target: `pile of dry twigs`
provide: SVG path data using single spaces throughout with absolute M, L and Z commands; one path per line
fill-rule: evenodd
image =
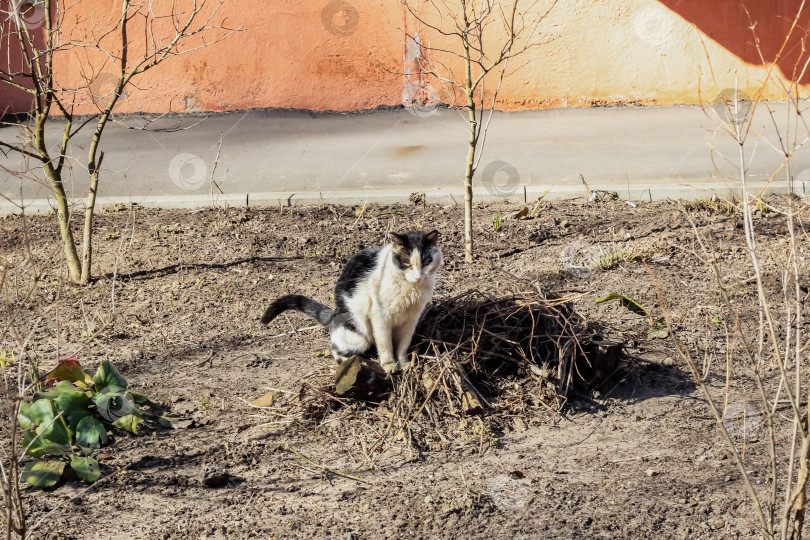
M 363 360 L 361 370 L 371 370 L 371 378 L 386 383 L 361 401 L 336 391 L 334 370 L 325 367 L 302 379 L 298 391 L 285 394 L 284 416 L 294 415 L 323 431 L 351 425 L 355 439 L 364 424 L 368 429 L 361 445 L 366 456 L 389 447 L 394 441 L 407 441 L 409 449 L 418 451 L 428 446 L 442 447 L 458 442 L 474 442 L 483 448 L 497 442 L 496 432 L 502 418 L 526 417 L 538 408 L 558 412 L 578 382 L 586 383 L 594 372 L 586 354 L 593 333 L 573 308 L 573 296 L 548 295 L 536 290 L 495 295 L 472 290 L 452 298 L 435 300 L 425 312 L 414 336 L 412 350 L 412 365 L 402 373 L 386 379 L 374 360 Z
M 461 374 L 473 384 L 472 390 L 483 396 L 497 394 L 498 381 L 505 379 L 529 376 L 537 378 L 542 387 L 541 400 L 546 404 L 557 408 L 563 404 L 575 379 L 577 359 L 587 361 L 585 351 L 592 334 L 572 307 L 572 298 L 544 294 L 538 291 L 515 293 L 496 296 L 476 290 L 471 290 L 451 299 L 435 302 L 426 312 L 415 335 L 415 346 L 423 358 L 437 360 L 436 364 Z

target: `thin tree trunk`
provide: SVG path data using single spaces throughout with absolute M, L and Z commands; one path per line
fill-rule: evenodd
M 464 194 L 465 208 L 464 226 L 465 236 L 465 262 L 473 262 L 472 212 L 472 208 L 473 188 L 472 183 L 474 172 L 474 160 L 477 141 L 476 138 L 476 125 L 475 104 L 471 94 L 468 94 L 468 102 L 470 135 L 468 148 L 464 186 L 465 190 Z
M 81 283 L 85 285 L 88 284 L 91 278 L 92 258 L 92 238 L 94 211 L 101 164 L 105 153 L 101 152 L 98 160 L 96 160 L 96 154 L 101 137 L 101 135 L 114 102 L 112 102 L 99 121 L 90 146 L 88 165 L 88 170 L 90 173 L 90 183 L 85 213 L 83 243 Z M 120 83 L 116 89 L 117 95 L 120 95 Z
M 124 88 L 131 76 L 122 76 L 116 87 L 115 92 L 98 122 L 90 146 L 88 160 L 88 170 L 90 174 L 90 183 L 85 213 L 81 280 L 81 284 L 88 284 L 91 277 L 92 255 L 92 239 L 94 211 L 100 171 L 104 156 L 104 151 L 98 153 L 98 160 L 96 158 L 103 131 L 114 107 Z M 123 33 L 126 37 L 126 27 L 124 23 Z
M 472 214 L 472 199 L 473 193 L 472 182 L 475 171 L 474 164 L 477 141 L 477 132 L 476 109 L 474 100 L 471 67 L 471 58 L 467 37 L 468 33 L 464 32 L 462 39 L 465 63 L 465 85 L 468 113 L 468 120 L 470 131 L 464 185 L 465 216 L 464 220 L 465 242 L 465 262 L 473 262 Z M 465 25 L 467 23 L 465 11 Z
M 75 282 L 79 281 L 81 274 L 81 267 L 72 231 L 70 225 L 70 211 L 61 176 L 61 170 L 57 172 L 48 156 L 45 141 L 44 125 L 47 120 L 47 113 L 38 113 L 36 120 L 34 139 L 39 155 L 44 158 L 43 165 L 45 173 L 52 185 L 57 203 L 58 219 L 65 257 L 70 279 Z
M 120 62 L 120 75 L 114 93 L 110 98 L 105 109 L 98 122 L 90 145 L 88 159 L 88 170 L 90 174 L 90 183 L 86 208 L 84 226 L 81 283 L 85 285 L 89 283 L 91 277 L 92 261 L 92 239 L 94 211 L 100 171 L 104 156 L 103 151 L 96 158 L 103 131 L 115 105 L 122 94 L 124 88 L 136 71 L 134 69 L 127 74 L 128 36 L 127 19 L 126 15 L 130 4 L 129 0 L 125 0 L 122 4 L 121 26 L 122 54 Z
M 94 211 L 99 175 L 99 170 L 95 169 L 91 176 L 84 223 L 83 248 L 81 274 L 81 284 L 85 285 L 89 283 L 91 277 L 92 255 L 92 236 Z
M 75 282 L 79 281 L 81 274 L 81 267 L 72 231 L 70 227 L 70 212 L 66 196 L 61 179 L 57 178 L 51 178 L 51 183 L 53 187 L 57 203 L 58 213 L 58 219 L 65 257 L 70 279 Z

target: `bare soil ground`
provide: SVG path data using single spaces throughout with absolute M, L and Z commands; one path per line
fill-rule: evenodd
M 388 538 L 759 538 L 758 523 L 739 473 L 703 398 L 669 340 L 649 337 L 650 321 L 611 302 L 596 303 L 594 299 L 615 292 L 632 296 L 656 318 L 662 315 L 650 271 L 656 276 L 679 337 L 697 357 L 715 394 L 721 396 L 726 376 L 726 314 L 715 279 L 696 242 L 690 218 L 720 258 L 728 290 L 748 324 L 756 321 L 756 294 L 744 249 L 741 218 L 722 203 L 691 203 L 685 209 L 670 201 L 631 206 L 619 200 L 542 203 L 534 219 L 508 219 L 520 205 L 487 205 L 476 208 L 477 262 L 462 262 L 462 208 L 412 204 L 368 207 L 358 218 L 355 208 L 204 209 L 191 212 L 122 207 L 98 216 L 95 269 L 100 276 L 88 287 L 71 286 L 65 279 L 55 220 L 47 216 L 0 219 L 0 250 L 12 270 L 3 300 L 23 307 L 19 326 L 30 333 L 29 346 L 45 373 L 62 353 L 75 352 L 88 372 L 108 358 L 139 391 L 165 404 L 171 415 L 195 420 L 191 428 L 136 437 L 120 434 L 99 452 L 104 478 L 93 486 L 69 479 L 53 491 L 23 490 L 33 538 Z M 385 421 L 369 426 L 366 416 L 343 414 L 340 429 L 302 418 L 267 415 L 247 403 L 273 389 L 297 391 L 305 374 L 334 367 L 334 359 L 313 354 L 329 347 L 326 332 L 308 320 L 293 313 L 264 327 L 257 322 L 267 302 L 284 293 L 303 293 L 328 304 L 341 266 L 361 248 L 381 244 L 389 230 L 440 229 L 445 260 L 435 292 L 440 300 L 473 288 L 501 295 L 514 276 L 530 280 L 544 290 L 579 296 L 573 307 L 592 325 L 624 341 L 633 360 L 596 390 L 572 394 L 561 413 L 541 408 L 502 415 L 499 431 L 482 435 L 475 418 L 449 418 L 459 426 L 441 443 L 414 456 L 399 445 L 378 456 L 360 446 L 350 433 L 384 429 Z M 775 212 L 756 215 L 770 294 L 781 317 L 779 255 L 787 240 L 783 218 Z M 757 487 L 765 494 L 770 483 L 766 432 L 751 413 L 738 444 Z M 760 406 L 743 357 L 733 352 L 730 402 Z M 211 466 L 227 469 L 230 481 L 218 489 L 204 486 L 200 475 Z M 791 437 L 788 411 L 778 417 L 777 438 L 780 443 Z M 329 474 L 291 451 L 291 447 L 315 463 L 367 481 Z M 728 420 L 741 435 L 739 406 Z M 779 383 L 775 370 L 765 376 L 770 389 Z M 33 284 L 38 267 L 47 275 Z M 592 262 L 610 254 L 597 269 Z M 505 217 L 495 231 L 495 215 Z M 649 270 L 634 255 L 645 256 Z M 7 440 L 7 410 L 2 427 Z

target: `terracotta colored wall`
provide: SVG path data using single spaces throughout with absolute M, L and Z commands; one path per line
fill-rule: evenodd
M 677 104 L 712 100 L 720 90 L 734 86 L 735 76 L 742 91 L 753 95 L 770 68 L 758 55 L 743 4 L 750 10 L 766 60 L 776 56 L 797 9 L 796 0 L 710 0 L 560 0 L 541 27 L 550 43 L 531 50 L 519 63 L 529 62 L 504 81 L 498 108 L 509 110 L 612 103 Z M 215 22 L 226 17 L 228 26 L 243 26 L 246 30 L 210 47 L 168 61 L 137 79 L 138 88 L 129 87 L 121 111 L 218 111 L 259 107 L 276 107 L 321 110 L 355 110 L 402 103 L 405 78 L 397 73 L 406 69 L 406 47 L 399 28 L 419 29 L 397 0 L 346 0 L 350 7 L 340 13 L 329 0 L 227 0 Z M 68 21 L 114 18 L 118 12 L 117 0 L 87 0 L 72 11 Z M 100 57 L 83 58 L 64 54 L 57 63 L 61 84 L 78 84 L 78 72 L 102 65 Z M 0 109 L 28 110 L 28 97 L 0 83 Z M 784 58 L 774 69 L 779 76 L 789 75 L 797 61 L 804 60 L 797 38 L 786 46 Z M 442 44 L 440 37 L 421 30 L 422 43 Z M 780 98 L 778 86 L 772 85 L 765 97 Z M 806 9 L 801 25 L 810 28 L 810 8 Z M 99 69 L 97 88 L 103 85 L 105 66 Z M 444 102 L 450 98 L 435 84 Z M 89 102 L 81 111 L 93 111 Z M 329 24 L 346 25 L 337 27 L 327 31 Z M 457 73 L 460 65 L 449 63 Z M 413 0 L 420 7 L 426 0 Z M 339 12 L 330 20 L 329 11 Z M 177 0 L 182 6 L 190 0 Z

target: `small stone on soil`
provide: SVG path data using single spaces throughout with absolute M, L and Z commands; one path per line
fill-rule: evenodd
M 230 475 L 226 470 L 218 467 L 210 466 L 203 467 L 201 474 L 201 481 L 204 486 L 209 487 L 220 487 L 228 483 Z

